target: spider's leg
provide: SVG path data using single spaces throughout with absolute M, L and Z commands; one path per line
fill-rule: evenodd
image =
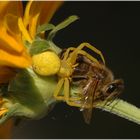
M 71 106 L 80 107 L 81 107 L 81 103 L 80 103 L 77 101 L 73 102 L 75 101 L 70 101 L 70 93 L 69 86 L 69 82 L 68 78 L 65 78 L 64 87 L 64 91 L 65 97 L 64 95 L 66 103 Z
M 69 102 L 70 95 L 68 94 L 70 94 L 69 89 L 69 83 L 70 85 L 68 78 L 65 78 L 64 85 L 64 96 L 67 103 Z
M 86 47 L 90 49 L 96 53 L 100 56 L 104 64 L 105 64 L 105 60 L 101 51 L 96 48 L 90 44 L 88 43 L 82 43 L 81 45 L 80 43 L 79 49 L 84 49 L 82 48 Z
M 64 96 L 63 95 L 59 95 L 60 92 L 62 88 L 64 83 L 64 79 L 62 77 L 58 82 L 55 89 L 54 93 L 54 97 L 58 100 L 64 100 Z
M 94 52 L 98 54 L 101 58 L 104 64 L 105 64 L 105 60 L 100 50 L 97 49 L 93 46 L 88 43 L 84 43 L 80 44 L 71 54 L 71 58 L 70 56 L 69 60 L 73 65 L 75 62 L 79 51 L 83 49 L 85 47 L 89 48 L 90 49 Z
M 67 60 L 68 57 L 70 52 L 71 51 L 75 49 L 74 47 L 69 47 L 71 48 L 68 48 L 64 54 L 64 56 L 63 60 Z
M 99 64 L 99 61 L 95 58 L 86 52 L 82 50 L 79 50 L 78 54 L 81 54 L 85 56 L 92 61 L 98 64 Z
M 81 97 L 71 97 L 70 95 L 70 86 L 69 89 L 69 94 L 67 96 L 66 94 L 66 99 L 70 99 L 66 101 L 71 101 L 69 102 L 74 101 L 76 101 L 74 102 L 81 100 Z M 65 84 L 68 85 L 67 88 L 69 86 L 70 82 L 69 82 L 68 78 L 64 81 L 66 81 Z M 65 86 L 65 85 L 64 84 L 64 86 Z M 67 91 L 67 93 L 68 93 L 68 92 Z

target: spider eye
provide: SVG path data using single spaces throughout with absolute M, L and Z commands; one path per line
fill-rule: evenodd
M 117 85 L 115 84 L 111 84 L 108 86 L 108 90 L 107 88 L 106 93 L 110 94 L 116 90 L 117 89 Z

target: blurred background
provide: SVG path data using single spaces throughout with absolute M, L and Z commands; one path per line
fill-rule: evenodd
M 94 1 L 88 2 L 84 1 L 78 2 L 66 2 L 57 12 L 54 16 L 51 22 L 54 24 L 58 24 L 66 18 L 71 15 L 78 15 L 80 19 L 65 29 L 60 31 L 55 38 L 55 42 L 59 47 L 66 48 L 71 46 L 76 47 L 83 42 L 88 42 L 90 43 L 100 50 L 101 50 L 106 60 L 106 64 L 113 72 L 116 78 L 123 78 L 125 83 L 125 89 L 120 98 L 140 107 L 140 2 L 100 2 Z M 117 116 L 100 110 L 94 109 L 93 113 L 93 117 L 90 125 L 85 124 L 82 114 L 77 108 L 67 106 L 64 102 L 56 105 L 54 109 L 44 118 L 40 120 L 34 121 L 24 121 L 19 124 L 14 130 L 13 134 L 13 138 L 80 138 L 136 138 L 140 138 L 140 125 L 135 124 Z

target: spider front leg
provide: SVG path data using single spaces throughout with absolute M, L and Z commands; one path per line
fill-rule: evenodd
M 69 83 L 70 85 L 68 78 L 64 78 L 60 79 L 55 89 L 54 94 L 55 99 L 62 101 L 66 101 L 67 104 L 71 106 L 73 106 L 80 107 L 81 105 L 74 103 L 75 100 L 75 102 L 81 99 L 79 98 L 71 98 L 70 95 L 70 90 Z M 64 88 L 63 95 L 60 95 L 61 93 L 60 94 L 62 87 L 63 89 L 63 84 L 64 86 Z
M 104 64 L 105 64 L 105 60 L 101 51 L 96 48 L 90 44 L 88 43 L 81 43 L 83 44 L 79 44 L 81 45 L 77 48 L 81 50 L 85 47 L 86 47 L 90 49 L 94 52 L 98 54 L 101 58 Z
M 79 97 L 76 103 L 76 100 L 74 101 L 71 101 L 74 99 L 70 97 L 70 88 L 69 83 L 70 85 L 69 80 L 68 78 L 65 78 L 64 87 L 64 96 L 67 104 L 71 106 L 80 107 L 81 107 L 81 104 L 78 103 L 79 99 Z
M 69 47 L 71 48 L 68 48 L 64 54 L 64 56 L 63 60 L 65 60 L 66 61 L 69 55 L 70 51 L 74 50 L 76 48 L 73 47 Z
M 54 97 L 58 100 L 64 100 L 64 96 L 63 95 L 59 95 L 64 83 L 64 78 L 61 78 L 58 82 L 55 89 L 54 93 Z
M 75 49 L 71 54 L 69 58 L 68 57 L 68 61 L 72 63 L 73 64 L 74 64 L 77 58 L 78 53 L 82 51 L 84 54 L 87 54 L 85 55 L 91 57 L 89 59 L 93 61 L 94 62 L 97 62 L 99 60 L 96 61 L 95 58 L 87 53 L 85 52 L 87 51 L 81 50 L 85 47 L 86 47 L 90 49 L 94 52 L 98 54 L 101 58 L 101 59 L 105 65 L 105 60 L 100 50 L 97 49 L 93 46 L 88 43 L 81 43 L 83 44 L 79 44 L 81 45 L 76 48 Z
M 93 62 L 97 63 L 98 65 L 99 63 L 99 61 L 95 58 L 86 52 L 82 50 L 80 50 L 79 49 L 78 54 L 80 54 L 84 56 Z

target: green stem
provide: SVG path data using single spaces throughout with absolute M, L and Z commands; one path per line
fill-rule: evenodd
M 103 103 L 98 104 L 96 107 L 97 108 L 101 109 L 108 112 L 115 114 L 121 117 L 129 120 L 130 121 L 134 122 L 138 124 L 140 124 L 140 109 L 133 105 L 127 102 L 120 99 L 117 99 L 115 100 L 111 103 L 109 104 L 108 102 L 108 105 L 106 105 Z

